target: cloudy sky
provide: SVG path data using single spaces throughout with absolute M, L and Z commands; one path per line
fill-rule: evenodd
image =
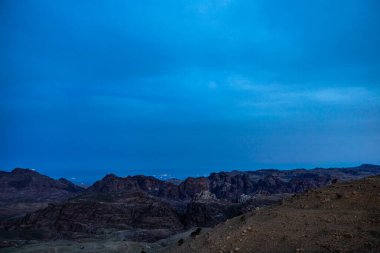
M 177 177 L 203 175 L 213 171 L 240 169 L 313 167 L 348 166 L 364 163 L 380 163 L 380 2 L 376 0 L 321 0 L 317 1 L 265 0 L 229 0 L 103 1 L 1 0 L 0 5 L 0 169 L 9 170 L 15 167 L 30 167 L 52 176 L 74 177 L 89 182 L 97 179 L 110 172 L 123 176 L 130 174 L 169 175 Z

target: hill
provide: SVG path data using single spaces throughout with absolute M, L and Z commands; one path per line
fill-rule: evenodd
M 47 206 L 48 203 L 55 202 L 60 202 L 76 195 L 84 190 L 84 189 L 63 178 L 57 180 L 41 174 L 36 171 L 29 169 L 17 168 L 9 172 L 0 171 L 0 220 L 3 219 L 21 215 Z
M 185 238 L 183 245 L 174 246 L 163 251 L 167 253 L 208 252 L 285 252 L 380 252 L 380 176 L 362 179 L 357 181 L 334 184 L 320 189 L 312 190 L 285 200 L 281 205 L 256 210 L 234 218 L 220 224 L 210 231 L 194 237 Z
M 209 177 L 188 178 L 177 184 L 142 175 L 123 177 L 109 174 L 86 189 L 82 189 L 65 180 L 55 180 L 31 170 L 18 169 L 0 174 L 7 206 L 10 212 L 16 210 L 13 205 L 26 205 L 31 209 L 21 210 L 29 214 L 13 219 L 3 220 L 0 224 L 0 240 L 2 247 L 29 244 L 30 240 L 47 241 L 62 239 L 71 241 L 85 238 L 91 240 L 120 240 L 151 243 L 183 233 L 197 227 L 213 227 L 236 216 L 252 213 L 256 209 L 278 204 L 283 200 L 297 194 L 314 190 L 338 182 L 348 182 L 371 175 L 380 174 L 380 165 L 362 165 L 354 168 L 345 168 L 280 170 L 237 171 L 213 173 Z M 43 206 L 34 206 L 32 210 L 29 205 L 36 203 Z M 336 200 L 329 197 L 329 201 Z

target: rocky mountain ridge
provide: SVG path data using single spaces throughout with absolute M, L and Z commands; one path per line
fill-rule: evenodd
M 364 164 L 357 167 L 347 168 L 332 168 L 324 169 L 318 168 L 310 170 L 303 169 L 287 170 L 275 170 L 239 171 L 212 173 L 207 177 L 189 177 L 178 184 L 160 180 L 153 177 L 140 175 L 136 176 L 130 176 L 122 178 L 112 174 L 106 176 L 89 187 L 86 191 L 97 192 L 143 191 L 153 196 L 173 200 L 191 200 L 199 193 L 203 191 L 207 191 L 215 195 L 218 199 L 222 199 L 234 202 L 238 202 L 241 195 L 245 195 L 291 193 L 296 193 L 323 186 L 329 183 L 333 180 L 345 181 L 359 179 L 368 176 L 380 174 L 380 166 Z
M 25 180 L 25 175 L 29 175 L 31 183 L 37 178 L 44 178 L 43 183 L 37 187 L 48 187 L 41 192 L 45 192 L 49 189 L 71 192 L 65 200 L 57 202 L 37 211 L 31 213 L 20 219 L 4 222 L 0 227 L 4 234 L 17 232 L 18 241 L 24 238 L 34 238 L 38 240 L 48 240 L 60 238 L 67 238 L 71 239 L 84 237 L 107 238 L 116 234 L 128 240 L 147 241 L 152 241 L 167 237 L 194 226 L 212 227 L 226 220 L 261 207 L 281 202 L 281 200 L 294 194 L 304 192 L 340 181 L 348 181 L 372 175 L 380 174 L 380 166 L 374 165 L 362 165 L 354 168 L 340 168 L 305 170 L 301 169 L 284 171 L 278 170 L 265 170 L 241 172 L 237 171 L 213 173 L 208 177 L 188 178 L 178 184 L 164 181 L 148 176 L 137 176 L 119 177 L 113 174 L 109 174 L 86 189 L 80 189 L 64 180 L 50 180 L 34 171 L 13 171 L 11 175 L 22 175 L 20 181 Z M 9 181 L 5 188 L 14 187 L 13 183 L 18 181 Z M 20 188 L 29 188 L 33 186 L 29 181 Z M 5 185 L 6 180 L 0 176 L 0 181 Z

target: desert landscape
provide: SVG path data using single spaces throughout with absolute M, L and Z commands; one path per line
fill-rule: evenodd
M 55 180 L 30 169 L 16 169 L 11 172 L 1 172 L 0 177 L 1 192 L 1 218 L 0 229 L 1 250 L 5 252 L 104 252 L 196 252 L 275 252 L 279 247 L 285 252 L 303 251 L 310 252 L 355 252 L 368 249 L 371 253 L 379 249 L 378 227 L 379 223 L 379 177 L 370 176 L 380 174 L 380 166 L 366 164 L 351 168 L 338 168 L 305 170 L 301 169 L 283 171 L 279 170 L 240 171 L 213 173 L 209 177 L 188 178 L 176 184 L 147 176 L 129 176 L 124 178 L 110 174 L 87 188 L 81 188 L 64 179 Z
M 0 0 L 0 253 L 380 253 L 380 0 L 372 0 L 99 0 Z

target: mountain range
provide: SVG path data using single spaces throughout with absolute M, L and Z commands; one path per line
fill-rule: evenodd
M 380 166 L 364 164 L 357 167 L 345 168 L 278 170 L 237 171 L 212 173 L 207 177 L 190 177 L 174 183 L 143 175 L 123 177 L 109 174 L 86 189 L 75 185 L 66 179 L 55 180 L 30 169 L 15 169 L 10 172 L 0 172 L 0 240 L 3 247 L 22 245 L 32 240 L 42 241 L 62 239 L 75 240 L 82 238 L 104 239 L 117 238 L 124 240 L 154 242 L 183 232 L 194 227 L 212 227 L 236 216 L 251 212 L 262 207 L 281 203 L 285 199 L 297 194 L 340 182 L 351 181 L 374 175 L 380 174 Z

